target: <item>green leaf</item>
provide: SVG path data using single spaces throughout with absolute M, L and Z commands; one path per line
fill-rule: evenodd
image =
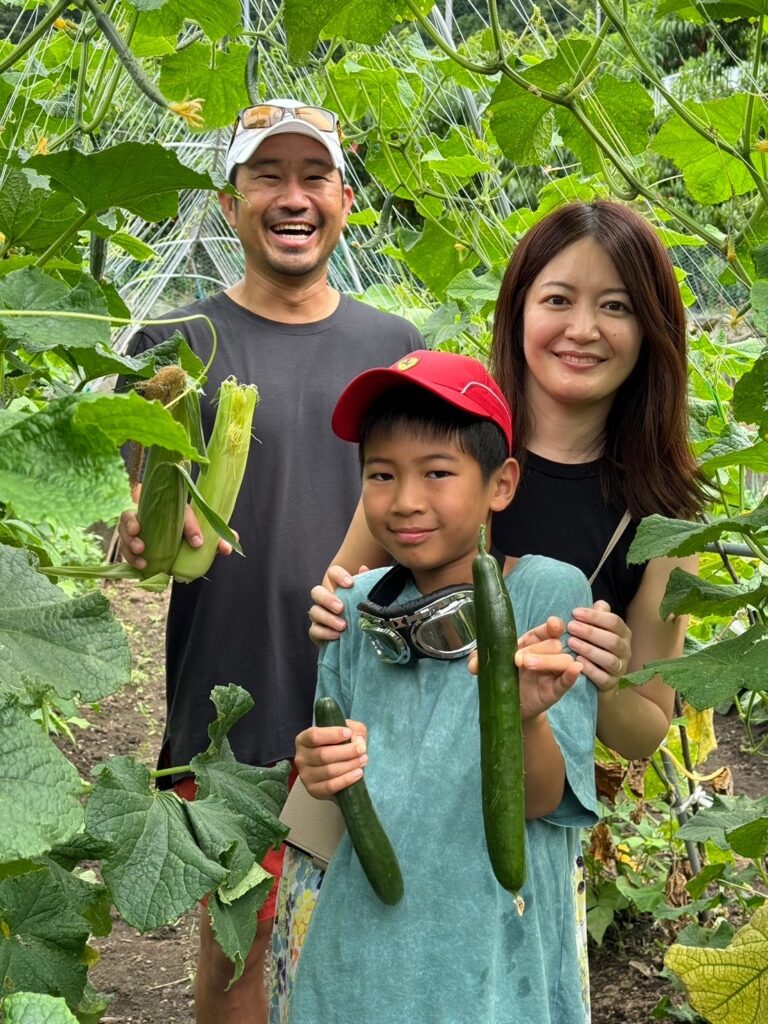
M 34 186 L 24 172 L 18 169 L 12 169 L 4 180 L 0 196 L 0 231 L 6 236 L 6 244 L 15 248 L 22 247 L 33 252 L 45 250 L 62 235 L 68 226 L 81 216 L 70 195 Z
M 752 285 L 750 298 L 753 308 L 753 317 L 756 327 L 763 331 L 768 330 L 768 281 L 764 280 L 756 280 Z
M 593 91 L 583 98 L 583 110 L 590 124 L 604 137 L 619 136 L 626 151 L 631 155 L 641 154 L 649 144 L 649 132 L 654 120 L 654 106 L 652 98 L 638 81 L 619 79 L 607 73 L 599 78 Z M 557 113 L 557 123 L 564 142 L 579 158 L 586 172 L 599 172 L 601 167 L 596 144 L 567 109 L 561 107 Z
M 732 467 L 742 466 L 759 473 L 768 472 L 768 442 L 762 440 L 747 446 L 738 446 L 739 436 L 736 436 L 737 446 L 733 446 L 733 436 L 726 436 L 707 449 L 700 461 L 700 467 L 707 476 L 713 475 L 716 470 Z
M 680 11 L 690 11 L 696 13 L 699 19 L 698 8 L 711 18 L 723 19 L 751 18 L 768 14 L 768 2 L 764 0 L 699 0 L 695 6 L 691 0 L 661 0 L 657 11 L 658 15 Z
M 682 658 L 648 662 L 642 670 L 625 677 L 633 684 L 644 682 L 656 674 L 661 675 L 665 682 L 676 690 L 698 711 L 730 701 L 741 689 L 760 691 L 765 687 L 765 666 L 768 649 L 764 646 L 768 633 L 768 629 L 761 626 L 752 626 L 739 636 L 718 641 L 695 653 Z
M 298 63 L 304 63 L 321 37 L 340 36 L 348 40 L 375 45 L 397 21 L 411 20 L 413 16 L 406 0 L 286 0 L 284 7 L 284 24 L 290 58 Z M 425 0 L 419 0 L 419 7 L 425 15 L 433 5 Z
M 756 910 L 749 922 L 737 932 L 730 946 L 725 949 L 687 947 L 675 943 L 666 953 L 664 964 L 679 976 L 683 983 L 691 1006 L 713 1024 L 734 1024 L 742 1022 L 758 1022 L 768 1019 L 768 959 L 765 952 L 768 947 L 768 906 L 763 905 Z
M 73 149 L 29 159 L 26 165 L 49 177 L 76 198 L 87 213 L 96 214 L 117 207 L 125 209 L 148 221 L 158 221 L 178 214 L 178 192 L 184 189 L 216 190 L 217 186 L 207 173 L 199 173 L 183 165 L 175 154 L 158 143 L 126 142 L 85 155 Z
M 110 235 L 110 241 L 138 262 L 146 262 L 157 258 L 157 254 L 154 249 L 137 237 L 125 231 L 117 231 Z
M 718 139 L 735 146 L 743 129 L 747 96 L 743 94 L 736 94 L 702 104 L 691 102 L 685 105 L 688 110 L 711 128 L 712 136 L 709 140 L 691 127 L 677 114 L 673 114 L 660 129 L 651 146 L 654 151 L 672 160 L 681 170 L 688 191 L 692 198 L 705 205 L 712 205 L 749 192 L 754 188 L 754 181 L 747 167 L 740 161 L 722 151 L 717 144 Z
M 236 111 L 243 106 L 244 73 L 249 50 L 248 46 L 230 42 L 226 51 L 216 50 L 213 54 L 209 42 L 198 42 L 162 59 L 159 84 L 161 90 L 167 97 L 179 100 L 189 97 L 204 97 L 203 113 L 204 125 L 199 131 L 208 131 L 219 128 L 231 128 Z
M 744 796 L 724 797 L 715 795 L 713 806 L 709 808 L 701 808 L 676 832 L 676 838 L 699 843 L 711 842 L 720 849 L 726 851 L 730 848 L 727 838 L 727 834 L 753 822 L 761 820 L 768 811 L 768 798 L 764 797 L 757 800 Z
M 65 1000 L 44 994 L 25 992 L 21 992 L 5 997 L 2 1001 L 2 1008 L 6 1024 L 78 1024 L 78 1020 L 69 1010 Z
M 242 815 L 246 822 L 246 831 L 249 847 L 259 861 L 270 848 L 276 848 L 287 834 L 287 828 L 277 819 L 287 796 L 287 782 L 290 766 L 287 760 L 268 768 L 250 766 L 236 761 L 226 735 L 232 727 L 254 705 L 251 696 L 240 687 L 231 685 L 227 687 L 215 687 L 210 696 L 217 709 L 217 718 L 208 728 L 210 743 L 206 752 L 195 757 L 191 762 L 198 784 L 198 797 L 204 799 L 211 795 L 221 798 L 236 813 Z
M 90 835 L 112 844 L 112 851 L 102 860 L 102 875 L 121 917 L 129 924 L 143 932 L 171 923 L 220 885 L 228 876 L 228 870 L 203 852 L 196 842 L 185 803 L 173 793 L 152 790 L 149 770 L 126 757 L 111 759 L 102 765 L 86 809 L 86 829 Z M 232 845 L 223 837 L 224 849 Z M 206 814 L 198 808 L 195 815 Z
M 89 932 L 88 922 L 62 901 L 59 887 L 43 867 L 33 871 L 0 882 L 0 976 L 4 979 L 3 988 L 6 993 L 26 991 L 62 996 L 73 1006 L 79 1001 L 85 986 L 87 969 L 85 953 Z
M 693 615 L 703 618 L 711 615 L 724 616 L 732 616 L 747 605 L 759 609 L 768 597 L 768 580 L 757 574 L 750 582 L 734 585 L 720 585 L 709 582 L 676 567 L 670 575 L 664 598 L 659 610 L 661 617 L 665 620 L 670 614 L 679 615 Z
M 749 371 L 742 375 L 733 387 L 733 406 L 734 414 L 739 421 L 763 426 L 766 416 L 766 409 L 768 405 L 768 353 L 763 353 L 753 364 Z
M 737 855 L 758 861 L 763 858 L 768 851 L 768 810 L 765 816 L 756 820 L 740 826 L 726 833 L 726 837 L 730 847 Z
M 478 262 L 477 256 L 458 241 L 455 234 L 433 221 L 426 221 L 422 233 L 402 232 L 401 236 L 404 259 L 409 268 L 441 299 L 445 298 L 447 286 L 463 268 L 471 270 Z
M 203 516 L 218 536 L 228 542 L 237 554 L 243 555 L 243 551 L 237 535 L 229 526 L 203 498 L 195 481 L 180 462 L 177 466 L 178 471 L 185 480 L 191 495 Z
M 446 292 L 448 298 L 461 301 L 475 308 L 484 303 L 495 303 L 502 282 L 495 274 L 489 273 L 477 275 L 470 270 L 463 270 L 447 285 Z
M 50 402 L 45 408 L 14 423 L 3 432 L 4 442 L 0 449 L 0 500 L 12 506 L 17 516 L 35 523 L 47 521 L 66 526 L 86 526 L 99 521 L 109 522 L 133 505 L 123 460 L 112 442 L 98 430 L 80 431 L 73 420 L 80 399 L 65 398 Z
M 33 569 L 34 559 L 26 550 L 0 544 L 0 581 L 5 598 L 0 613 L 0 691 L 38 700 L 52 691 L 64 700 L 78 696 L 86 703 L 92 703 L 114 692 L 130 680 L 130 652 L 126 636 L 112 616 L 106 598 L 95 590 L 72 599 Z
M 167 0 L 160 6 L 154 5 L 158 9 L 151 9 L 149 5 L 155 0 L 128 0 L 138 9 L 143 10 L 140 20 L 141 32 L 146 36 L 176 36 L 184 26 L 186 21 L 196 22 L 202 29 L 210 40 L 216 42 L 227 36 L 237 36 L 243 29 L 241 0 L 216 0 L 215 4 L 207 0 Z
M 207 458 L 193 446 L 185 429 L 159 401 L 148 401 L 133 391 L 117 394 L 85 395 L 77 405 L 73 417 L 74 426 L 87 433 L 95 429 L 107 436 L 115 445 L 119 446 L 132 439 L 146 447 L 156 445 L 178 453 L 183 457 L 199 462 L 207 462 Z
M 251 888 L 236 900 L 230 903 L 223 902 L 217 893 L 212 894 L 208 907 L 209 918 L 217 941 L 223 952 L 235 965 L 231 984 L 238 980 L 243 971 L 245 960 L 253 944 L 256 932 L 258 911 L 263 905 L 274 883 L 274 877 L 261 869 L 265 876 L 258 885 Z
M 82 826 L 83 814 L 79 800 L 82 788 L 77 771 L 52 742 L 30 718 L 8 703 L 0 704 L 0 725 L 4 739 L 0 755 L 0 776 L 4 780 L 0 792 L 0 814 L 3 824 L 0 834 L 0 862 L 38 856 L 69 837 Z M 0 635 L 4 642 L 6 638 L 0 625 Z M 0 901 L 0 917 L 3 912 Z
M 26 267 L 0 278 L 0 328 L 8 338 L 22 345 L 28 352 L 33 353 L 59 348 L 81 348 L 109 342 L 110 332 L 107 307 L 103 293 L 95 280 L 83 274 L 72 288 L 35 267 Z M 21 311 L 47 311 L 49 315 L 39 316 L 8 316 L 3 313 L 8 310 Z M 68 315 L 81 313 L 101 315 L 105 320 L 94 320 Z
M 768 499 L 764 501 L 751 512 L 731 518 L 720 518 L 705 524 L 700 524 L 653 515 L 642 520 L 628 553 L 627 558 L 629 564 L 639 564 L 654 557 L 665 556 L 682 557 L 705 550 L 706 545 L 729 533 L 745 536 L 756 536 L 768 526 Z

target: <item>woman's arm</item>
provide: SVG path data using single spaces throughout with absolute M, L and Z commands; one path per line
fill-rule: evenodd
M 340 615 L 343 608 L 342 602 L 332 594 L 336 588 L 352 586 L 352 574 L 386 565 L 391 561 L 391 556 L 374 540 L 368 528 L 361 502 L 359 502 L 341 546 L 320 584 L 312 588 L 310 594 L 313 604 L 310 613 L 311 624 L 309 634 L 314 642 L 338 640 L 339 633 L 346 629 L 346 622 Z
M 655 751 L 666 735 L 674 711 L 674 690 L 656 676 L 641 686 L 623 689 L 611 688 L 598 693 L 597 736 L 603 743 L 627 759 L 646 757 Z M 648 563 L 639 589 L 627 611 L 627 624 L 631 630 L 632 650 L 629 665 L 624 674 L 638 670 L 649 661 L 678 657 L 681 653 L 688 622 L 687 616 L 671 616 L 663 621 L 658 613 L 671 571 L 678 567 L 690 572 L 696 572 L 698 561 L 695 555 L 685 559 L 655 558 Z

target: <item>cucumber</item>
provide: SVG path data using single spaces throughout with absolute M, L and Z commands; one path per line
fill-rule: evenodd
M 524 760 L 518 672 L 514 660 L 517 644 L 517 634 L 511 601 L 497 561 L 485 548 L 485 525 L 480 530 L 478 553 L 473 562 L 474 602 L 477 634 L 479 707 L 483 819 L 486 842 L 493 873 L 503 888 L 515 894 L 522 888 L 525 878 L 525 815 Z
M 396 854 L 375 810 L 364 779 L 362 778 L 336 795 L 351 840 L 365 874 L 375 893 L 384 904 L 394 906 L 401 900 L 404 892 L 403 880 Z M 317 725 L 323 727 L 337 726 L 346 727 L 343 711 L 331 696 L 317 699 L 315 706 L 315 720 Z

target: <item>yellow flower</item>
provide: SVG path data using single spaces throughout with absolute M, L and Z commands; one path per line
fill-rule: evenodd
M 753 148 L 755 151 L 762 153 L 768 152 L 768 139 L 759 139 L 754 143 Z
M 48 155 L 48 142 L 47 137 L 41 136 L 38 140 L 37 144 L 34 151 L 34 155 Z
M 57 17 L 53 24 L 54 28 L 61 31 L 76 31 L 79 27 L 76 23 L 69 19 L 61 17 Z
M 202 106 L 204 101 L 201 97 L 193 100 L 187 100 L 180 102 L 169 102 L 168 109 L 183 118 L 191 128 L 196 129 L 204 128 L 204 119 L 202 115 Z

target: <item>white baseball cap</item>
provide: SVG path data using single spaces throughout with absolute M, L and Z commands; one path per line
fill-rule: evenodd
M 238 116 L 237 126 L 226 156 L 225 174 L 230 182 L 236 167 L 248 161 L 264 140 L 277 134 L 286 133 L 303 134 L 321 143 L 329 153 L 334 167 L 344 176 L 345 164 L 339 135 L 336 129 L 336 115 L 331 111 L 293 99 L 277 99 L 267 100 L 250 108 L 240 114 L 257 110 L 261 107 L 277 107 L 283 112 L 281 119 L 265 128 L 243 127 L 243 116 Z M 327 114 L 329 123 L 333 122 L 333 127 L 326 130 L 317 126 L 323 112 Z M 305 116 L 297 117 L 291 111 L 316 112 L 315 120 L 308 120 Z

